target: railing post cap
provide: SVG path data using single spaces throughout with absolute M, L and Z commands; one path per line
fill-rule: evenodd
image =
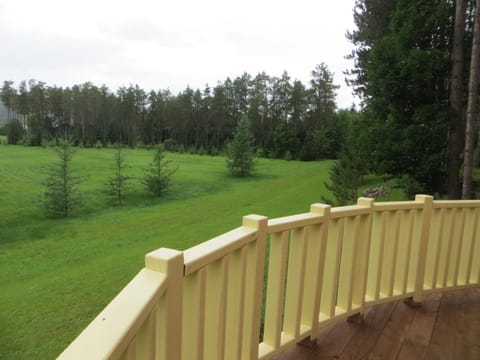
M 369 197 L 359 197 L 357 200 L 357 205 L 361 206 L 372 207 L 373 207 L 374 201 L 374 199 Z
M 168 272 L 168 264 L 174 261 L 181 261 L 183 264 L 183 252 L 177 250 L 166 248 L 160 248 L 158 249 L 146 254 L 145 259 L 145 267 L 151 270 L 160 271 L 166 273 Z
M 310 205 L 310 212 L 313 213 L 321 215 L 325 215 L 329 214 L 331 209 L 331 205 L 319 203 L 315 203 Z
M 434 197 L 430 195 L 422 194 L 417 194 L 415 197 L 415 201 L 422 202 L 424 202 L 433 201 Z
M 243 221 L 242 222 L 243 226 L 259 229 L 259 226 L 267 226 L 268 218 L 268 217 L 260 215 L 252 214 L 243 217 Z

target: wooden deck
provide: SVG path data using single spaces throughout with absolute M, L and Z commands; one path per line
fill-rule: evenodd
M 411 308 L 400 301 L 374 306 L 366 312 L 363 324 L 343 322 L 323 328 L 314 347 L 296 345 L 274 359 L 279 360 L 358 359 L 445 359 L 480 360 L 480 289 L 468 289 L 440 294 L 430 294 L 425 297 L 422 307 L 418 308 Z

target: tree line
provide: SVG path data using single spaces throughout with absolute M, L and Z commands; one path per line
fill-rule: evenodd
M 268 157 L 279 158 L 287 157 L 308 160 L 335 157 L 343 140 L 344 132 L 342 117 L 338 115 L 335 101 L 337 86 L 333 82 L 333 75 L 324 63 L 316 66 L 311 73 L 311 79 L 307 85 L 298 80 L 292 80 L 286 71 L 279 77 L 272 77 L 263 72 L 253 76 L 246 73 L 233 79 L 229 78 L 213 87 L 205 86 L 204 90 L 187 88 L 175 95 L 168 90 L 146 92 L 137 85 L 121 87 L 114 93 L 104 85 L 99 87 L 89 82 L 69 87 L 49 86 L 43 82 L 33 80 L 20 82 L 16 88 L 12 81 L 4 81 L 1 91 L 1 99 L 8 111 L 8 123 L 6 129 L 9 143 L 22 143 L 35 146 L 60 136 L 72 138 L 75 143 L 85 146 L 104 145 L 118 143 L 131 147 L 162 143 L 166 142 L 169 147 L 180 147 L 208 152 L 214 152 L 224 148 L 231 139 L 241 116 L 247 116 L 250 122 L 254 148 L 260 153 Z

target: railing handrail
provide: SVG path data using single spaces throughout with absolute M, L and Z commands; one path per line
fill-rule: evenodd
M 87 327 L 71 345 L 62 354 L 59 358 L 72 359 L 93 359 L 99 357 L 99 353 L 106 358 L 119 358 L 126 350 L 128 346 L 145 321 L 149 313 L 151 313 L 166 289 L 167 281 L 166 274 L 143 268 L 127 285 Z M 132 296 L 132 294 L 142 294 L 142 296 Z M 109 334 L 108 338 L 104 334 Z
M 401 298 L 411 297 L 418 303 L 426 292 L 456 289 L 480 284 L 480 200 L 463 200 L 455 201 L 435 200 L 429 195 L 417 195 L 414 201 L 376 203 L 370 198 L 360 198 L 356 205 L 332 208 L 328 205 L 313 204 L 309 212 L 272 219 L 254 215 L 244 217 L 242 226 L 182 252 L 163 248 L 147 254 L 145 267 L 115 298 L 61 355 L 60 359 L 92 358 L 223 359 L 268 359 L 291 344 L 309 336 L 314 338 L 321 326 L 364 311 L 364 307 Z M 263 286 L 265 284 L 265 330 L 263 343 L 258 344 Z M 268 280 L 264 283 L 263 268 L 268 268 Z M 264 262 L 268 243 L 269 248 L 268 265 Z

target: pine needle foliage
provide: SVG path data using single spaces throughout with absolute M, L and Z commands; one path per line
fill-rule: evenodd
M 178 168 L 171 168 L 171 160 L 165 160 L 164 157 L 163 150 L 161 146 L 157 146 L 154 151 L 153 160 L 149 166 L 149 167 L 145 169 L 145 174 L 143 180 L 144 186 L 145 184 L 147 190 L 155 196 L 158 197 L 162 196 L 167 190 L 171 183 L 171 178 Z
M 66 138 L 61 138 L 56 141 L 56 146 L 54 149 L 59 160 L 47 170 L 48 178 L 43 182 L 44 188 L 40 201 L 40 205 L 48 215 L 59 218 L 70 216 L 73 210 L 81 205 L 81 199 L 78 187 L 80 179 L 75 173 L 71 165 L 72 157 L 75 152 L 72 142 Z
M 360 159 L 352 149 L 348 148 L 344 148 L 339 155 L 339 159 L 331 166 L 329 173 L 329 182 L 325 182 L 325 186 L 335 197 L 336 201 L 324 198 L 321 200 L 340 206 L 355 203 L 358 197 L 358 192 L 363 180 L 363 176 L 365 172 L 365 167 Z

